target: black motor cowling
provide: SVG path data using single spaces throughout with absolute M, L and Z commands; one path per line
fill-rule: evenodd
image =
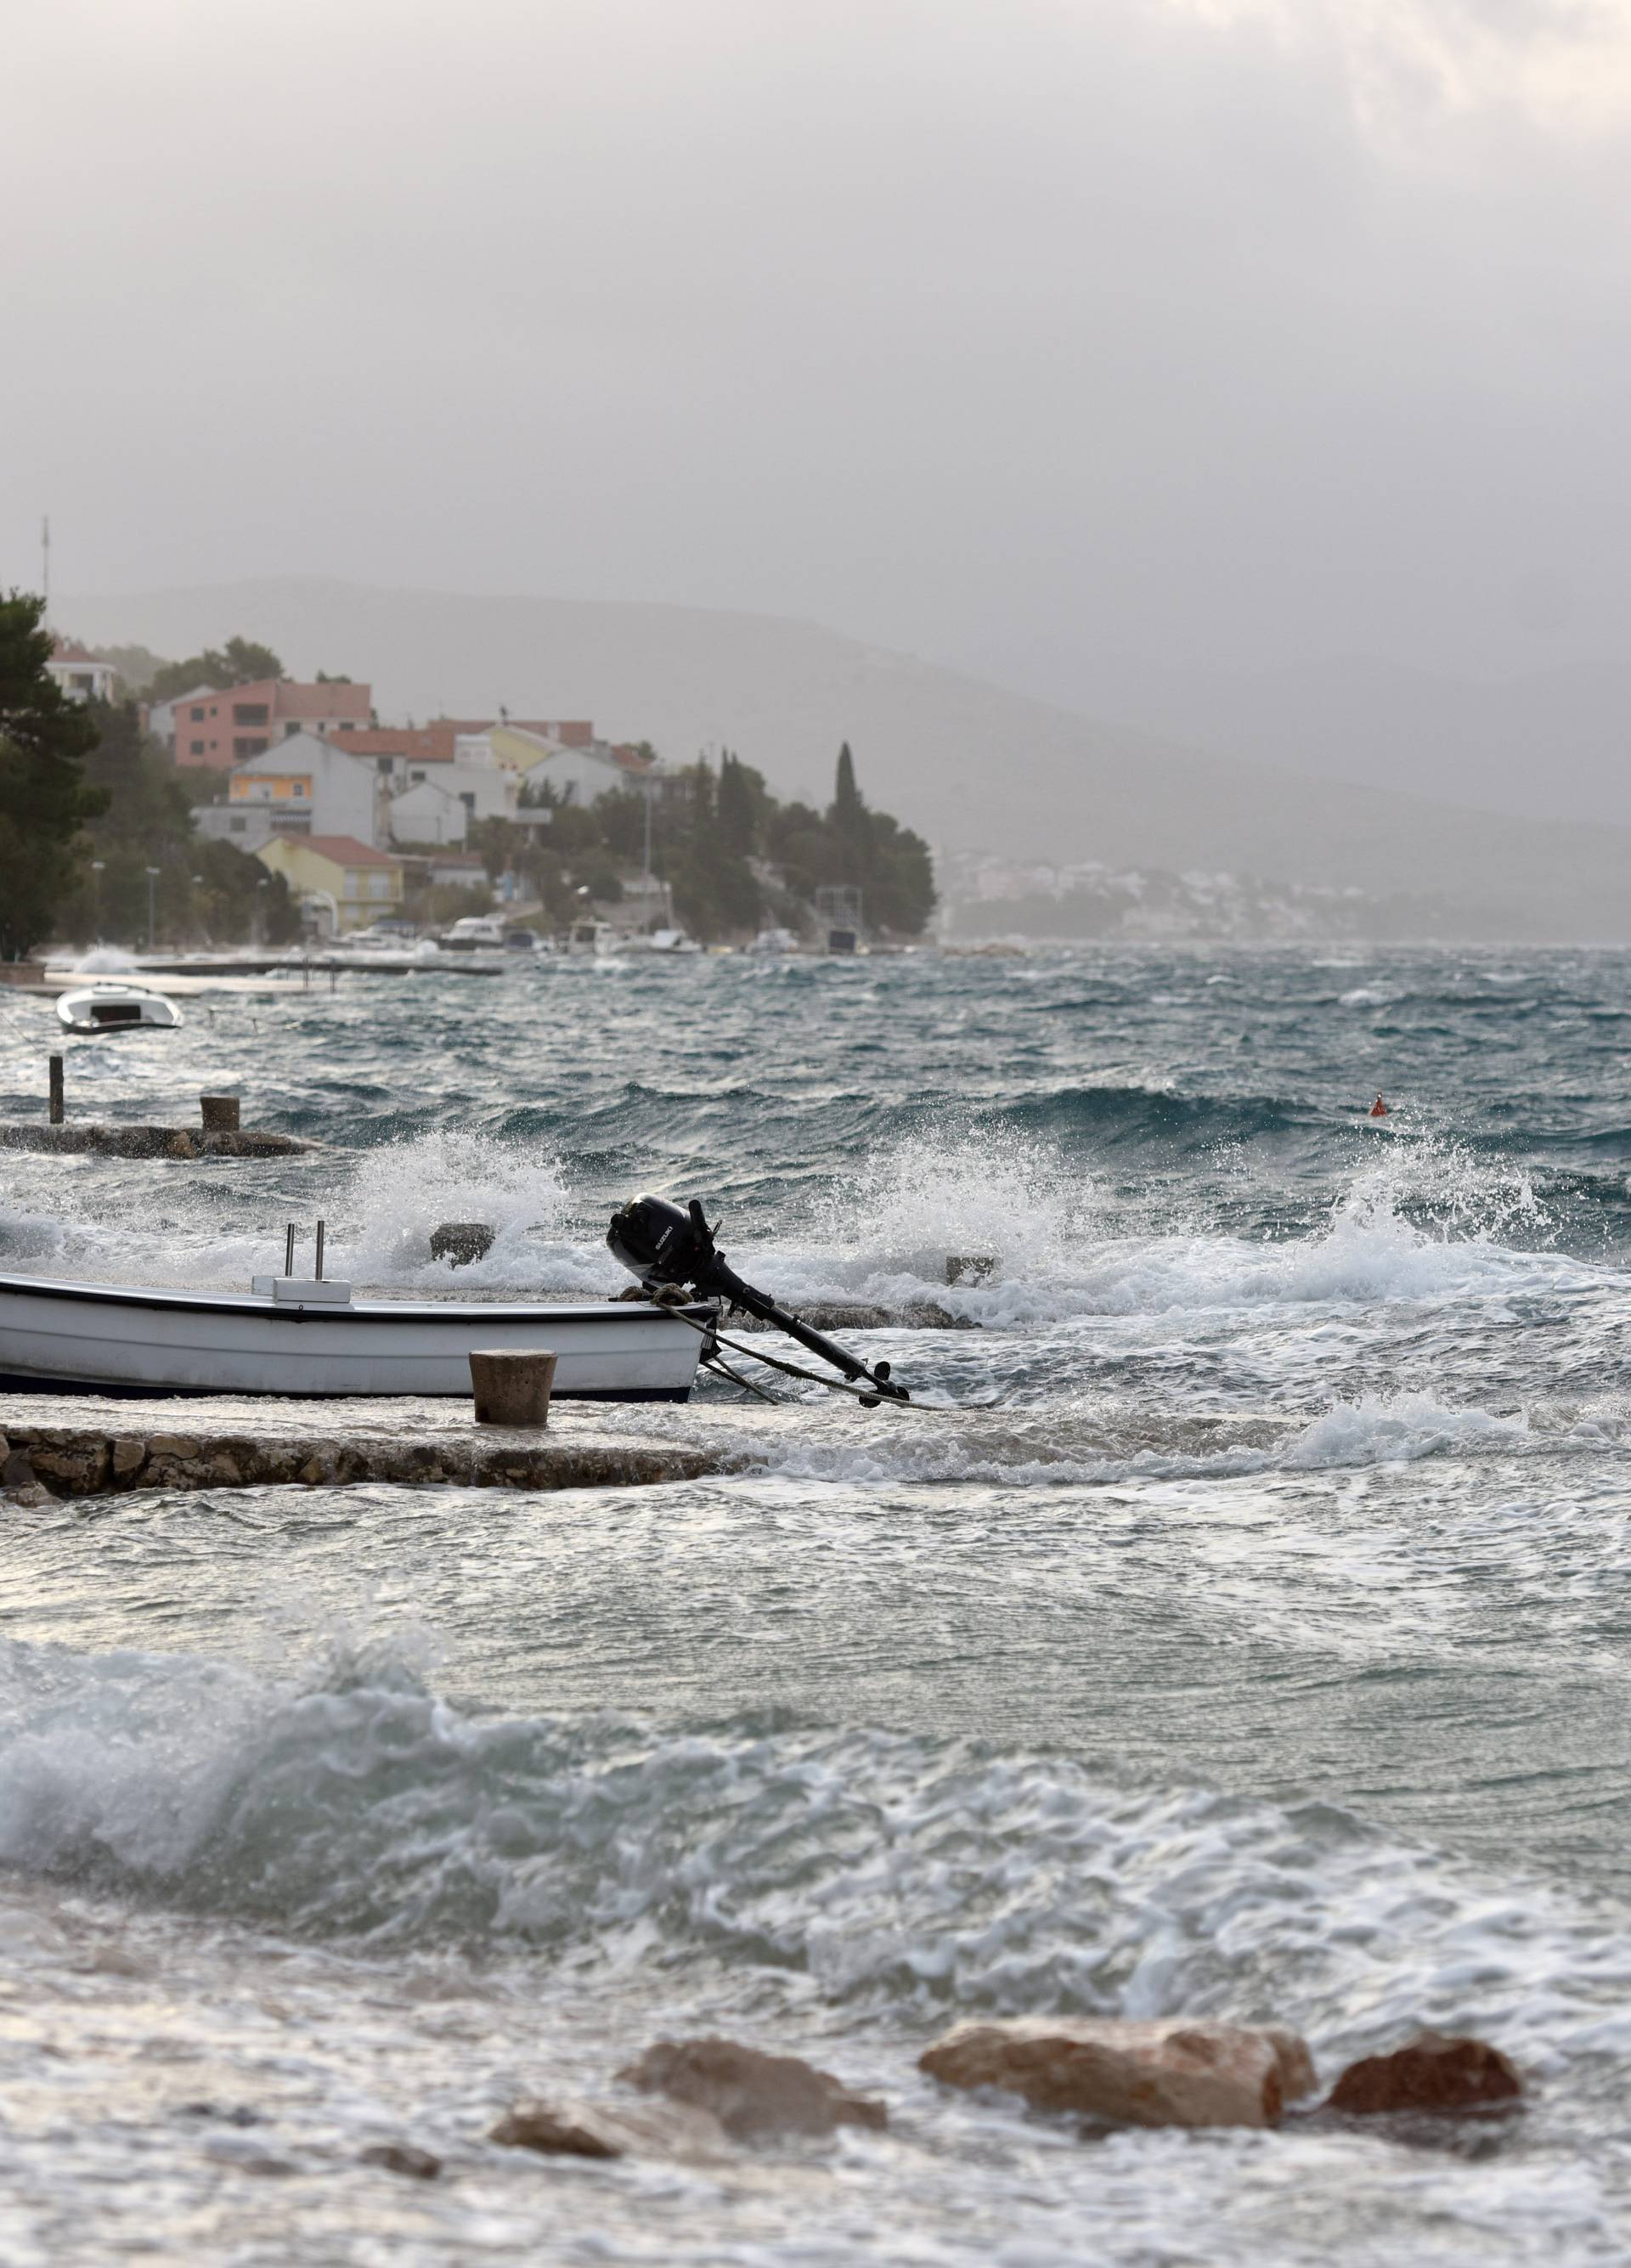
M 693 1198 L 685 1209 L 656 1196 L 644 1195 L 628 1202 L 614 1214 L 607 1235 L 608 1247 L 620 1263 L 649 1289 L 669 1285 L 690 1288 L 705 1296 L 717 1296 L 779 1328 L 839 1371 L 843 1376 L 870 1389 L 862 1399 L 910 1400 L 906 1390 L 892 1382 L 889 1364 L 882 1361 L 871 1368 L 740 1278 L 717 1250 L 700 1202 Z
M 646 1194 L 628 1202 L 613 1217 L 607 1236 L 608 1247 L 624 1267 L 643 1283 L 701 1286 L 698 1278 L 714 1256 L 712 1238 L 697 1201 L 687 1211 L 661 1197 Z

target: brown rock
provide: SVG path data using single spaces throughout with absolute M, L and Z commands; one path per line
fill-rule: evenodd
M 1315 2073 L 1306 2046 L 1297 2035 L 1280 2029 L 1254 2029 L 1205 2021 L 1044 2020 L 963 2024 L 932 2044 L 919 2058 L 919 2068 L 948 2084 L 968 2088 L 987 2086 L 1019 2094 L 1038 2109 L 1073 2112 L 1111 2124 L 1267 2127 L 1278 2123 L 1286 2102 L 1312 2089 Z
M 119 1477 L 126 1476 L 138 1469 L 145 1457 L 147 1447 L 145 1440 L 139 1437 L 114 1437 L 111 1442 L 111 1469 L 114 1475 Z
M 375 2165 L 405 2176 L 424 2180 L 435 2179 L 442 2169 L 442 2161 L 432 2153 L 416 2146 L 393 2142 L 366 2146 L 358 2154 L 362 2162 Z
M 728 2151 L 728 2139 L 720 2121 L 705 2110 L 679 2102 L 645 2106 L 549 2102 L 535 2098 L 517 2102 L 491 2131 L 490 2139 L 497 2143 L 531 2149 L 544 2154 L 563 2154 L 602 2160 L 616 2159 L 629 2154 L 690 2158 L 715 2158 Z
M 1507 2109 L 1522 2099 L 1523 2085 L 1516 2067 L 1501 2051 L 1472 2036 L 1445 2036 L 1431 2029 L 1421 2032 L 1391 2054 L 1365 2058 L 1345 2069 L 1327 2100 L 1330 2110 L 1354 2115 L 1406 2112 L 1454 2115 Z
M 164 1145 L 165 1154 L 173 1157 L 186 1159 L 195 1158 L 198 1153 L 197 1146 L 191 1133 L 184 1130 L 179 1130 L 170 1134 Z
M 151 1454 L 186 1460 L 195 1458 L 200 1454 L 200 1443 L 193 1438 L 165 1433 L 156 1433 L 149 1439 L 147 1446 Z
M 880 2101 L 854 2094 L 836 2079 L 796 2058 L 767 2054 L 721 2037 L 702 2037 L 679 2042 L 659 2042 L 617 2076 L 624 2082 L 710 2112 L 733 2138 L 745 2139 L 771 2133 L 826 2134 L 842 2124 L 880 2129 L 887 2124 L 887 2110 Z
M 35 1446 L 31 1457 L 36 1476 L 55 1485 L 59 1493 L 76 1494 L 94 1492 L 106 1476 L 106 1444 L 99 1440 L 51 1446 Z

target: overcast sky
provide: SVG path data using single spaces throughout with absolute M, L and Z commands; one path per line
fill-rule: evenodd
M 453 589 L 654 599 L 790 613 L 1056 692 L 1084 657 L 1131 652 L 1257 666 L 1357 649 L 1483 673 L 1620 650 L 1626 608 L 1631 393 L 1631 0 L 5 0 L 0 141 L 0 582 L 36 580 L 39 515 L 51 512 L 58 591 L 109 591 L 293 571 Z

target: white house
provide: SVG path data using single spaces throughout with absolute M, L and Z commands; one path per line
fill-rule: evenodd
M 533 795 L 547 783 L 561 802 L 588 806 L 602 795 L 641 783 L 647 776 L 644 771 L 633 772 L 602 747 L 596 748 L 565 748 L 545 755 L 522 774 L 523 787 Z
M 463 843 L 471 813 L 463 798 L 442 784 L 440 775 L 453 776 L 456 768 L 446 763 L 428 768 L 437 777 L 424 777 L 390 799 L 387 806 L 387 822 L 392 841 L 400 845 L 455 845 Z
M 373 764 L 348 754 L 343 746 L 307 732 L 299 732 L 232 767 L 225 803 L 202 807 L 196 815 L 199 833 L 254 850 L 273 834 L 346 837 L 372 847 L 377 843 L 379 776 Z
M 83 702 L 92 698 L 109 702 L 115 697 L 119 676 L 116 666 L 97 656 L 78 644 L 58 638 L 46 666 L 48 674 L 70 697 Z

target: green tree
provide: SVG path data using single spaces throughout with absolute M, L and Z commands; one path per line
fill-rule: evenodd
M 51 934 L 59 900 L 74 882 L 81 828 L 103 808 L 104 797 L 85 781 L 84 759 L 97 740 L 97 726 L 84 707 L 66 696 L 47 672 L 54 636 L 43 627 L 44 599 L 14 590 L 0 601 L 0 957 L 19 957 Z
M 867 837 L 867 809 L 857 783 L 853 758 L 848 742 L 842 743 L 836 767 L 834 800 L 829 815 L 831 827 L 840 840 L 862 845 Z
M 864 920 L 875 931 L 912 936 L 922 932 L 936 902 L 930 851 L 922 838 L 888 814 L 869 810 L 860 790 L 852 753 L 847 742 L 841 747 L 837 766 L 834 800 L 826 817 L 826 881 L 854 885 L 862 890 Z
M 281 679 L 284 672 L 280 659 L 269 646 L 236 636 L 227 640 L 221 650 L 210 649 L 191 658 L 164 665 L 153 674 L 148 687 L 148 699 L 152 702 L 167 701 L 203 685 L 223 690 L 240 684 Z
M 743 763 L 733 752 L 726 751 L 722 757 L 717 793 L 715 820 L 720 843 L 730 856 L 747 858 L 756 851 L 769 798 L 762 774 Z

